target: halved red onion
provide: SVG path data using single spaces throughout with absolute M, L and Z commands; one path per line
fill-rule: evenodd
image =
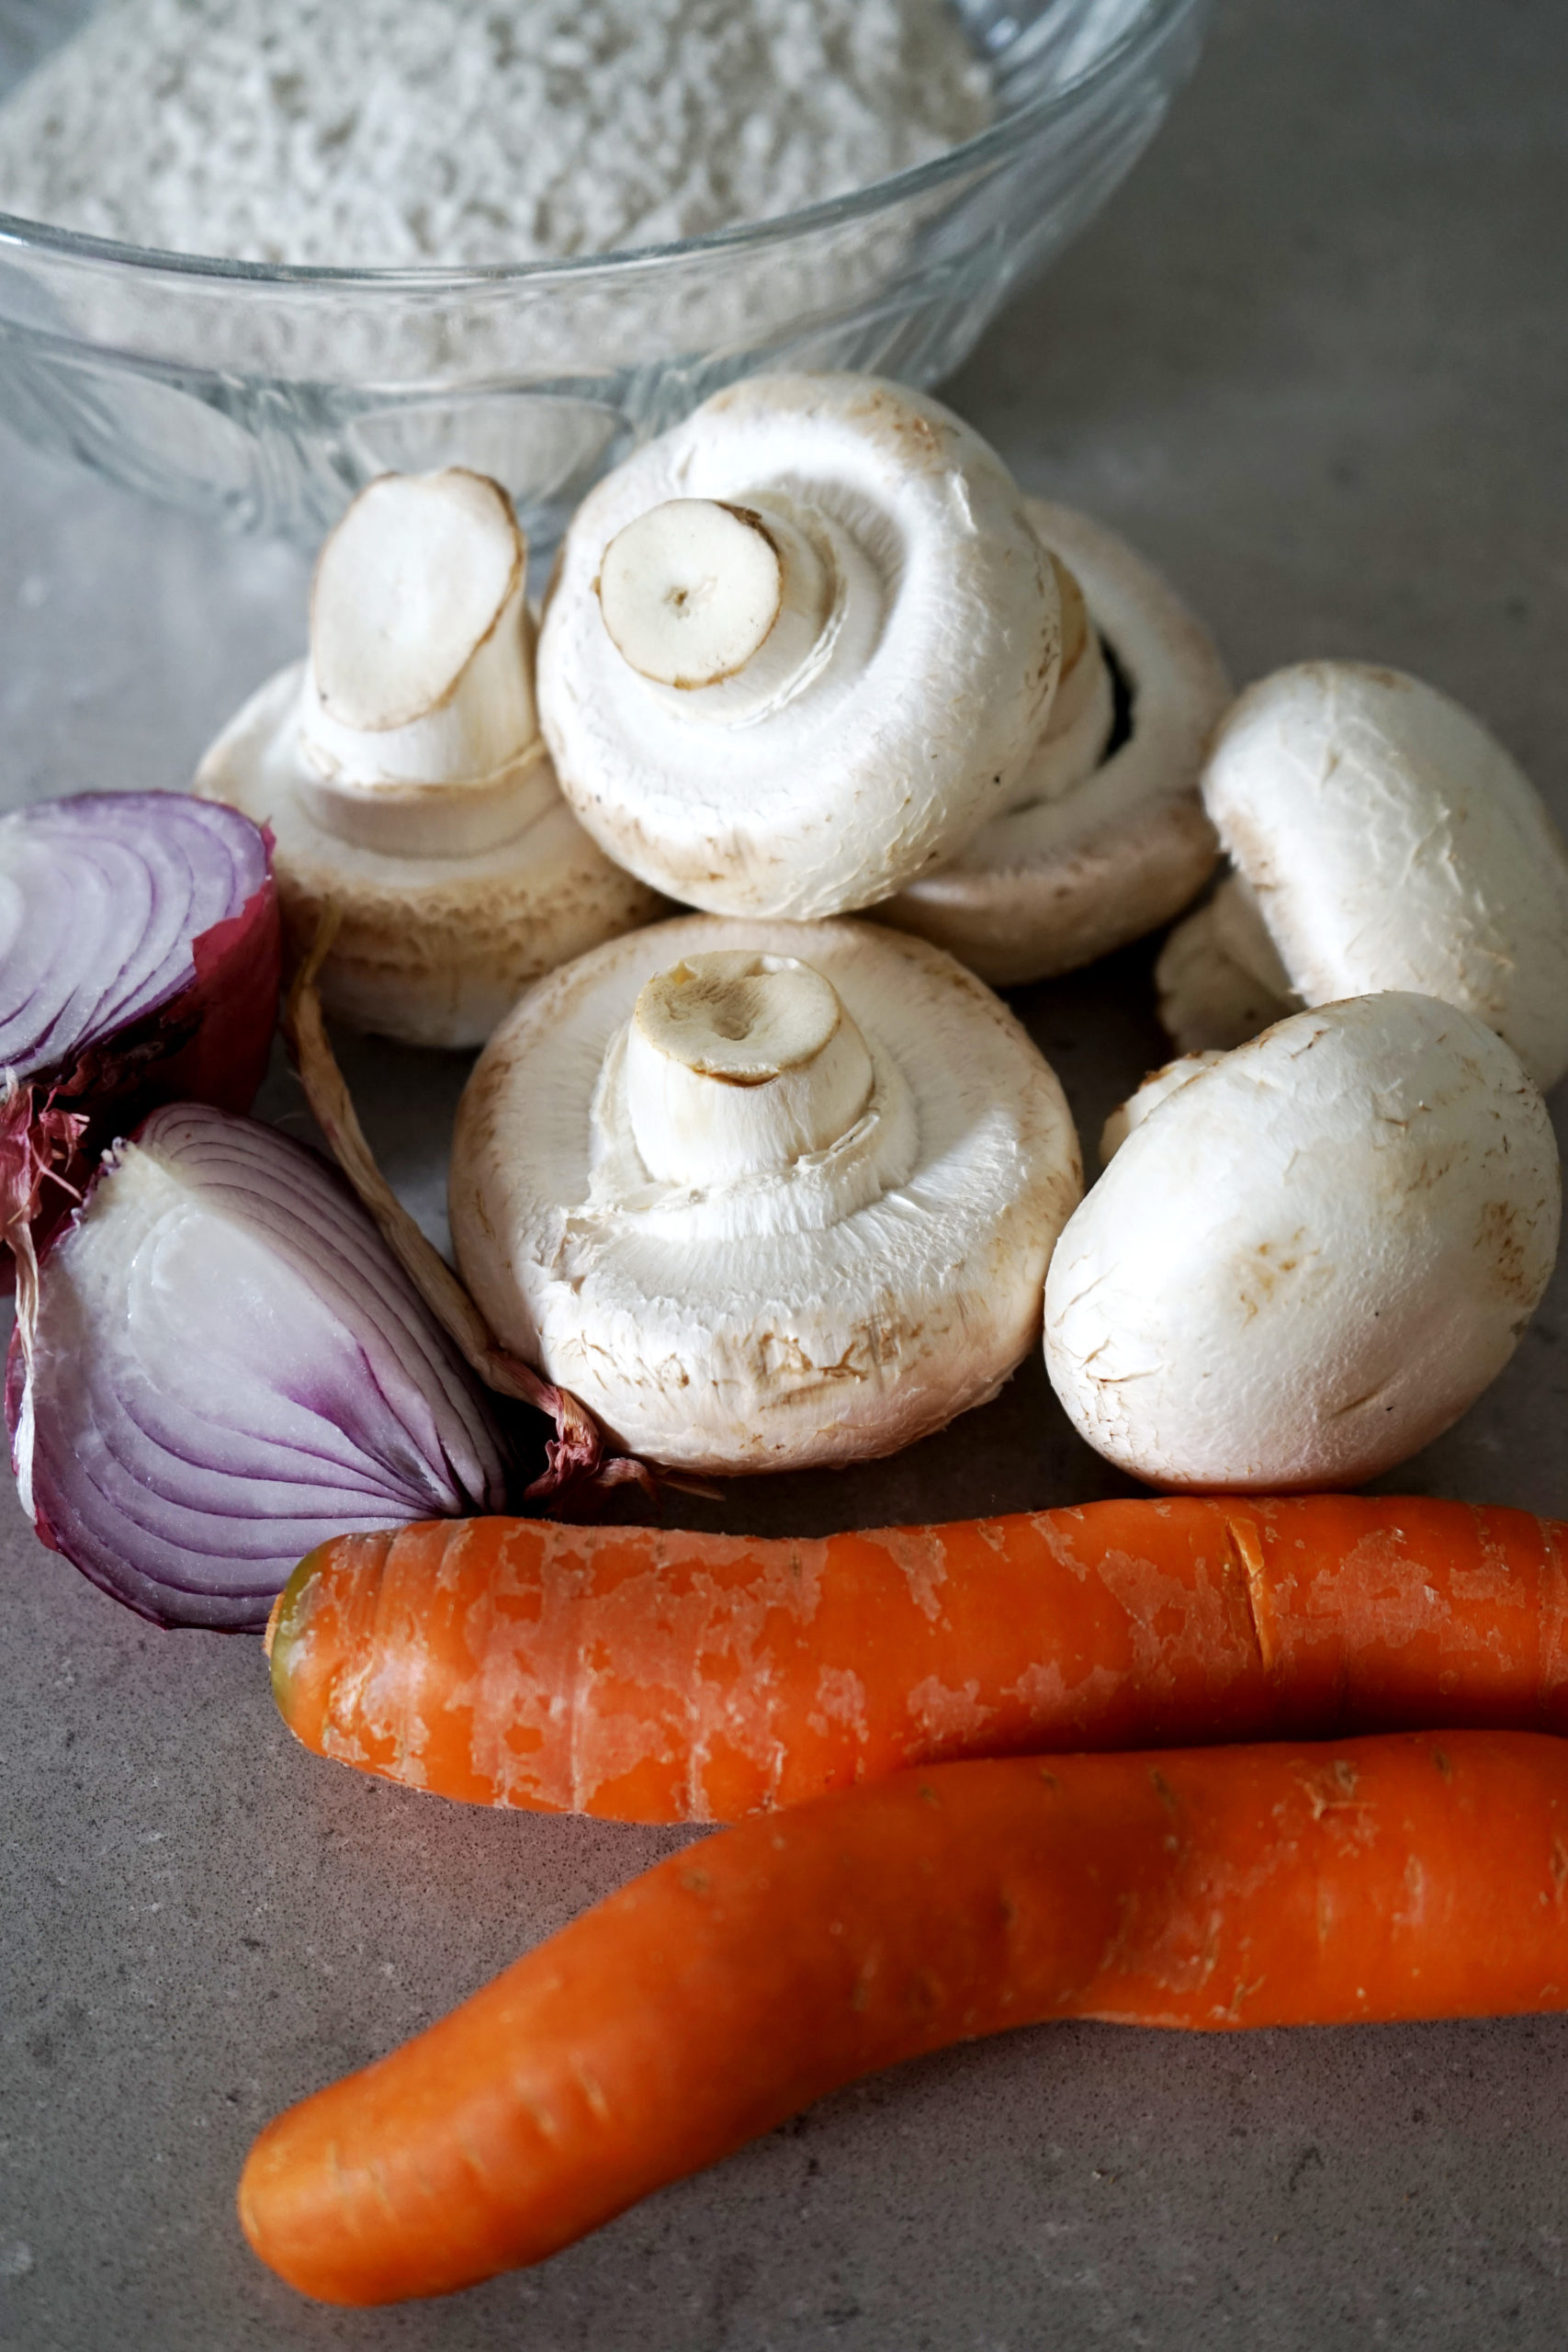
M 276 1018 L 281 949 L 268 835 L 238 811 L 176 793 L 91 794 L 23 808 L 0 818 L 0 1094 L 10 1106 L 29 1085 L 38 1105 L 84 1116 L 90 1150 L 159 1102 L 190 1098 L 246 1110 L 265 1075 Z M 34 1218 L 40 1204 L 7 1184 L 0 1210 L 0 1232 Z M 34 1159 L 61 1168 L 61 1135 L 39 1128 Z
M 36 1318 L 12 1339 L 6 1402 L 18 1486 L 39 1535 L 107 1590 L 162 1625 L 257 1630 L 299 1558 L 329 1535 L 504 1507 L 504 1451 L 486 1398 L 345 1184 L 314 1152 L 274 1129 L 195 1103 L 161 1108 L 107 1155 L 80 1207 L 40 1259 Z

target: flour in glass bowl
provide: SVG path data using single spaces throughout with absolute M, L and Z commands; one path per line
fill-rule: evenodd
M 988 77 L 969 51 L 947 0 L 112 0 L 0 105 L 0 210 L 129 243 L 236 260 L 346 267 L 488 265 L 565 258 L 672 241 L 792 210 L 929 159 L 982 130 L 993 114 Z

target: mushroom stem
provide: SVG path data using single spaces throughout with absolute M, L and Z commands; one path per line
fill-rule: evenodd
M 1056 695 L 1058 703 L 1083 655 L 1099 644 L 1091 627 L 1082 588 L 1073 571 L 1055 551 L 1047 549 L 1058 593 L 1061 618 L 1061 650 Z
M 1060 671 L 1046 725 L 1001 814 L 1016 813 L 1067 797 L 1093 777 L 1102 762 L 1115 725 L 1114 690 L 1101 639 L 1090 620 L 1079 582 L 1059 557 L 1051 551 L 1050 560 L 1056 582 L 1062 614 L 1062 652 Z
M 526 548 L 506 494 L 497 484 L 459 468 L 427 476 L 384 476 L 359 496 L 323 546 L 311 592 L 310 642 L 299 723 L 306 766 L 303 794 L 318 824 L 355 845 L 395 854 L 466 856 L 500 844 L 542 812 L 554 790 L 537 727 L 533 688 L 534 632 L 525 594 Z
M 1054 554 L 1050 557 L 1061 603 L 1063 639 L 1061 668 L 1042 743 L 1048 751 L 1080 730 L 1087 714 L 1104 706 L 1103 735 L 1088 757 L 1096 763 L 1103 748 L 1103 736 L 1110 733 L 1111 692 L 1110 674 L 1100 638 L 1090 622 L 1081 587 L 1069 569 Z
M 873 1063 L 863 1037 L 827 978 L 796 958 L 732 950 L 693 955 L 648 980 L 638 996 L 626 1041 L 626 1099 L 634 1139 L 651 1177 L 696 1188 L 787 1165 L 838 1142 L 864 1113 L 874 1088 Z
M 1233 1049 L 1301 1005 L 1250 884 L 1237 871 L 1224 878 L 1208 902 L 1172 930 L 1156 965 L 1161 1023 L 1184 1054 Z
M 795 520 L 775 499 L 763 507 L 692 497 L 663 502 L 630 522 L 608 543 L 602 562 L 597 592 L 606 631 L 625 662 L 653 686 L 679 696 L 683 713 L 731 725 L 775 707 L 817 673 L 833 644 L 849 594 L 874 606 L 879 596 L 874 571 L 840 527 L 818 513 Z

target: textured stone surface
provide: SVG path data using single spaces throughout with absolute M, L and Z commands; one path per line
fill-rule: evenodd
M 671 2190 L 547 2267 L 443 2305 L 359 2315 L 304 2306 L 250 2260 L 231 2219 L 232 2181 L 252 2132 L 276 2107 L 417 2028 L 670 1843 L 650 1831 L 468 1815 L 329 1769 L 292 1747 L 275 1717 L 254 1643 L 152 1634 L 33 1544 L 9 1500 L 0 1510 L 0 1790 L 7 1834 L 0 1949 L 0 2344 L 45 2352 L 295 2352 L 319 2346 L 608 2352 L 1085 2352 L 1094 2345 L 1298 2352 L 1554 2346 L 1568 2333 L 1566 2021 L 1192 2040 L 1086 2027 L 1034 2032 L 943 2056 L 840 2096 L 710 2175 Z M 1097 509 L 1151 551 L 1211 619 L 1239 677 L 1313 651 L 1365 655 L 1420 671 L 1488 717 L 1568 817 L 1568 664 L 1563 663 L 1568 345 L 1562 273 L 1568 20 L 1547 0 L 1472 8 L 1454 0 L 1231 0 L 1199 79 L 1146 163 L 1078 250 L 1002 321 L 953 393 L 1034 488 Z M 301 570 L 277 550 L 220 543 L 0 442 L 0 793 L 11 800 L 103 783 L 179 785 L 217 722 L 299 639 Z M 730 1524 L 781 1530 L 1077 1499 L 1115 1489 L 1067 1430 L 1033 1366 L 987 1412 L 890 1465 L 734 1493 Z M 1568 1283 L 1561 1278 L 1508 1374 L 1457 1430 L 1391 1484 L 1567 1511 Z M 1087 1135 L 1158 1049 L 1141 955 L 1020 1001 L 1067 1084 Z M 440 1138 L 461 1072 L 367 1046 L 354 1070 L 391 1170 L 434 1223 Z M 281 1076 L 268 1107 L 293 1115 Z

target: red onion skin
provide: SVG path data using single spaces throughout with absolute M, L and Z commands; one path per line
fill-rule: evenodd
M 161 1104 L 191 1099 L 241 1114 L 249 1111 L 268 1068 L 282 977 L 282 938 L 276 888 L 269 865 L 265 880 L 239 910 L 192 940 L 195 976 L 188 987 L 58 1070 L 31 1080 L 37 1104 L 85 1114 L 87 1125 L 76 1148 L 47 1184 L 31 1225 L 35 1249 L 41 1250 L 72 1209 L 102 1150 Z M 16 1270 L 9 1247 L 0 1239 L 0 1296 L 13 1287 Z M 261 828 L 270 861 L 273 836 Z
M 94 1131 L 108 1121 L 122 1133 L 160 1103 L 197 1100 L 240 1114 L 249 1110 L 266 1071 L 276 1023 L 282 967 L 281 934 L 276 886 L 271 874 L 238 913 L 213 926 L 192 942 L 195 978 L 187 988 L 62 1069 L 47 1091 L 60 1107 L 88 1107 Z
M 6 1225 L 14 1231 L 13 1218 L 29 1225 L 35 1253 L 39 1257 L 52 1237 L 76 1204 L 90 1180 L 93 1159 L 110 1138 L 107 1136 L 91 1151 L 83 1144 L 66 1153 L 52 1154 L 52 1170 L 36 1193 L 37 1204 L 29 1218 L 9 1193 L 0 1192 Z M 11 1295 L 17 1286 L 17 1263 L 10 1241 L 0 1236 L 0 1299 Z

